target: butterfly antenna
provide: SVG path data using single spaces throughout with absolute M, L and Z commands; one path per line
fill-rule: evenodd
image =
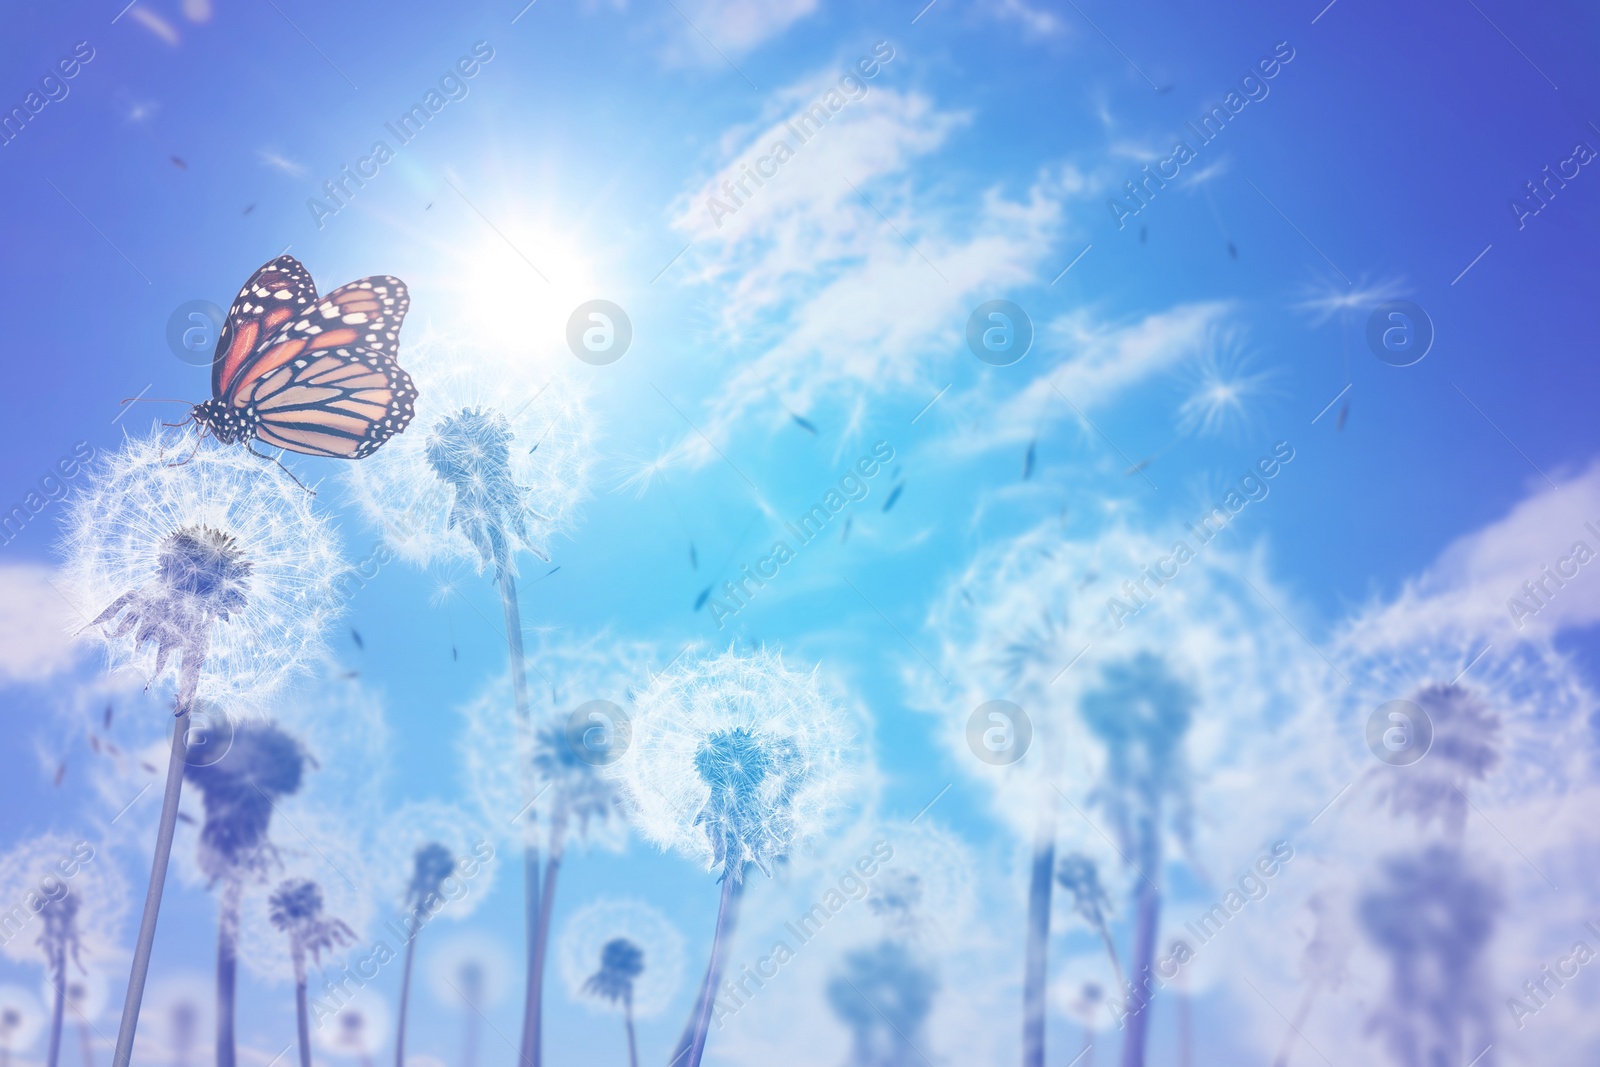
M 147 398 L 141 397 L 126 398 L 121 401 L 121 405 L 140 402 L 169 403 L 177 403 L 189 405 L 193 405 L 193 401 L 171 398 Z
M 189 455 L 182 460 L 175 463 L 168 464 L 169 467 L 175 467 L 185 465 L 192 461 L 197 453 L 204 435 L 203 432 L 196 435 L 195 443 Z

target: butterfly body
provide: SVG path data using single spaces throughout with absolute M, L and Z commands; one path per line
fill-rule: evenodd
M 411 422 L 418 392 L 397 361 L 398 333 L 410 302 L 405 284 L 392 276 L 365 277 L 319 298 L 309 273 L 297 260 L 284 254 L 260 268 L 242 288 L 229 311 L 212 361 L 213 398 L 192 407 L 191 416 L 201 429 L 226 444 L 256 441 L 308 455 L 357 459 L 370 454 Z

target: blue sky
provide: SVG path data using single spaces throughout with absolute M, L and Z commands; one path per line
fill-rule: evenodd
M 139 1 L 14 13 L 0 47 L 0 111 L 18 105 L 82 41 L 93 55 L 0 151 L 8 416 L 0 425 L 0 493 L 8 510 L 81 441 L 105 451 L 179 407 L 119 407 L 124 396 L 205 399 L 209 379 L 167 346 L 168 317 L 188 300 L 226 304 L 251 271 L 287 248 L 324 290 L 371 273 L 401 276 L 413 294 L 400 355 L 425 338 L 557 373 L 588 397 L 585 502 L 542 563 L 523 557 L 525 626 L 541 641 L 647 641 L 665 664 L 688 643 L 777 647 L 848 694 L 868 770 L 805 874 L 752 888 L 753 929 L 784 916 L 862 825 L 930 812 L 970 848 L 982 931 L 942 950 L 948 1019 L 984 1018 L 982 1038 L 931 1031 L 939 1056 L 1015 1057 L 1024 825 L 1005 785 L 969 756 L 952 726 L 998 684 L 983 666 L 1019 597 L 1031 591 L 1087 627 L 1105 619 L 1106 592 L 1028 569 L 1020 546 L 1055 542 L 1077 576 L 1150 560 L 1282 441 L 1295 454 L 1197 567 L 1179 605 L 1137 637 L 1196 665 L 1226 704 L 1219 663 L 1283 656 L 1240 676 L 1240 705 L 1287 722 L 1285 749 L 1361 745 L 1356 699 L 1424 668 L 1338 682 L 1379 657 L 1373 633 L 1463 664 L 1487 643 L 1511 693 L 1560 692 L 1563 715 L 1523 724 L 1482 804 L 1540 841 L 1529 867 L 1581 847 L 1600 601 L 1587 568 L 1522 630 L 1510 625 L 1506 601 L 1600 518 L 1593 445 L 1589 246 L 1600 233 L 1600 172 L 1582 163 L 1535 216 L 1511 206 L 1582 143 L 1600 152 L 1595 13 L 1573 4 L 1530 10 L 1478 0 L 1395 9 L 1354 0 L 1191 10 L 1017 1 L 847 5 L 821 0 L 404 5 Z M 426 800 L 467 805 L 456 713 L 505 669 L 497 597 L 469 565 L 420 569 L 397 559 L 358 591 L 303 699 L 371 701 L 386 725 L 378 810 Z M 105 692 L 95 656 L 68 644 L 47 580 L 62 508 L 52 502 L 3 548 L 6 704 L 17 727 L 5 756 L 6 846 L 48 830 L 112 837 L 105 762 L 85 745 Z M 1582 897 L 1536 898 L 1503 830 L 1478 825 L 1472 849 L 1506 868 L 1509 906 L 1489 971 L 1504 1038 L 1528 1055 L 1591 1054 L 1600 1034 L 1577 1020 L 1514 1031 L 1502 1005 L 1564 917 L 1585 915 Z M 555 924 L 596 896 L 646 898 L 678 924 L 697 974 L 716 906 L 709 876 L 637 840 L 569 863 Z M 722 627 L 696 598 L 750 563 L 880 441 L 894 450 L 862 499 Z M 842 1060 L 848 1035 L 817 992 L 851 943 L 814 953 L 708 1062 L 748 1062 L 813 1026 Z M 1304 825 L 1347 751 L 1283 781 L 1284 757 L 1215 747 L 1218 814 L 1282 801 L 1284 821 Z M 1282 1024 L 1225 975 L 1197 990 L 1198 1063 L 1271 1053 Z M 706 202 L 873 51 L 893 56 L 727 218 Z M 215 929 L 203 887 L 168 898 L 156 972 L 206 974 Z M 964 342 L 972 309 L 995 298 L 1020 305 L 1035 330 L 1031 351 L 1006 368 L 980 363 Z M 625 308 L 634 338 L 620 361 L 592 367 L 566 350 L 567 317 L 592 298 Z M 1419 364 L 1388 366 L 1365 341 L 1374 307 L 1403 298 L 1424 310 L 1436 337 Z M 356 561 L 378 540 L 331 462 L 293 461 Z M 622 1050 L 610 1021 L 571 1007 L 556 981 L 553 1057 Z M 242 1040 L 271 1059 L 288 1035 L 287 988 L 265 982 L 244 1006 Z M 1181 137 L 1197 154 L 1123 226 L 1109 203 Z M 1287 60 L 1209 145 L 1187 131 L 1275 51 Z M 518 889 L 508 868 L 472 917 L 450 927 L 514 941 Z M 476 71 L 405 145 L 387 129 L 477 48 Z M 411 1050 L 454 1063 L 458 1014 L 423 998 Z M 1300 943 L 1309 881 L 1255 923 L 1250 944 Z M 331 216 L 311 202 L 383 140 L 395 153 Z M 1577 768 L 1559 789 L 1528 786 L 1526 754 L 1562 740 Z M 689 978 L 671 1008 L 641 1029 L 647 1059 L 664 1058 L 687 1010 Z M 1320 1040 L 1354 1057 L 1369 989 L 1359 989 Z M 119 727 L 149 742 L 159 711 L 118 688 Z M 1362 855 L 1354 828 L 1317 842 L 1317 864 Z M 1218 866 L 1264 846 L 1241 831 L 1212 840 Z M 1052 1014 L 1052 1057 L 1082 1040 L 1068 1011 Z M 138 886 L 147 854 L 131 839 L 108 847 Z M 1179 900 L 1205 898 L 1205 878 L 1173 861 Z M 1297 998 L 1292 958 L 1270 977 L 1280 1007 Z M 1077 929 L 1059 934 L 1063 959 L 1098 950 Z M 34 989 L 40 970 L 6 960 L 0 978 Z M 482 1059 L 511 1063 L 509 1049 L 486 1030 Z M 1176 1040 L 1170 1014 L 1157 1017 L 1158 1048 Z

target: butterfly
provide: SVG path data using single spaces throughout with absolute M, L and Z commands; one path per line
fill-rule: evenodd
M 263 444 L 313 456 L 360 459 L 406 428 L 413 416 L 418 390 L 397 361 L 398 333 L 410 303 L 406 284 L 392 276 L 373 276 L 349 283 L 320 298 L 308 270 L 292 256 L 282 255 L 259 268 L 245 284 L 227 313 L 212 362 L 212 398 L 191 408 L 191 419 L 224 444 L 260 440 Z

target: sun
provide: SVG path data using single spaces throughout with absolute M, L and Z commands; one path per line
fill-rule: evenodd
M 513 216 L 482 225 L 482 233 L 466 243 L 443 250 L 451 262 L 441 286 L 450 293 L 448 320 L 439 325 L 498 347 L 508 356 L 537 355 L 543 357 L 566 349 L 566 323 L 578 305 L 605 294 L 599 292 L 594 258 L 584 239 L 545 220 Z

